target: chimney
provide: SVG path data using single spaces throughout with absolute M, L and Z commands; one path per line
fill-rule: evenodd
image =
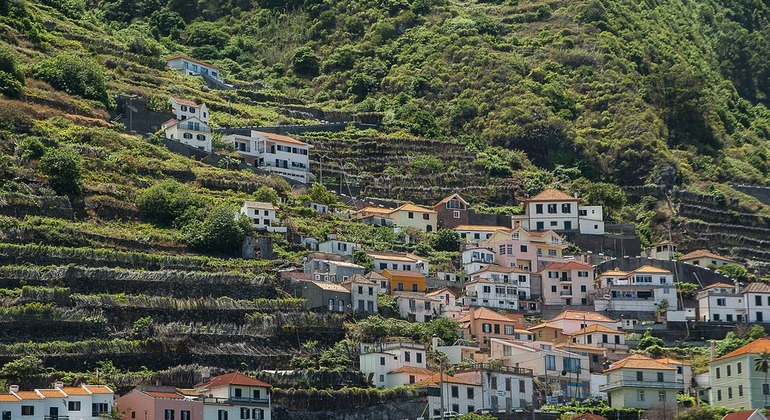
M 436 350 L 438 346 L 438 336 L 434 334 L 432 337 L 432 350 Z
M 740 294 L 740 284 L 736 279 L 734 286 L 734 290 L 735 294 Z
M 60 389 L 64 387 L 64 382 L 59 380 L 55 382 L 54 385 L 55 388 Z
M 9 390 L 9 392 L 14 393 L 20 392 L 19 391 L 19 385 L 10 385 Z
M 710 360 L 712 361 L 716 359 L 716 349 L 715 340 L 710 340 Z

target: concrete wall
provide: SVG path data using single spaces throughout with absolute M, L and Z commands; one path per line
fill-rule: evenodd
M 134 132 L 142 134 L 147 133 L 154 133 L 158 131 L 162 123 L 174 117 L 173 113 L 161 113 L 148 110 L 147 105 L 147 100 L 142 98 L 131 98 L 122 96 L 117 99 L 117 104 L 115 112 L 111 117 L 121 116 L 116 120 L 125 125 L 127 132 Z M 133 112 L 129 113 L 128 104 L 137 109 L 137 112 Z
M 755 186 L 741 185 L 731 185 L 733 189 L 753 197 L 762 203 L 770 206 L 770 187 Z
M 289 411 L 285 407 L 277 405 L 273 406 L 273 420 L 392 420 L 413 419 L 420 417 L 427 404 L 424 400 L 415 402 L 405 402 L 386 404 L 382 404 L 369 407 L 342 410 L 326 411 Z

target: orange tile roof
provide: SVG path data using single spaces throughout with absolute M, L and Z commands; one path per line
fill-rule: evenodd
M 16 396 L 12 394 L 0 394 L 0 402 L 17 402 L 21 400 Z
M 498 313 L 490 309 L 482 307 L 483 308 L 476 308 L 472 310 L 466 315 L 458 319 L 458 322 L 463 322 L 468 321 L 471 319 L 493 320 L 504 322 L 510 322 L 514 323 L 517 321 L 507 316 Z
M 495 231 L 505 229 L 510 229 L 504 226 L 490 225 L 459 225 L 452 230 L 459 231 Z
M 530 331 L 535 330 L 537 330 L 545 328 L 551 328 L 560 330 L 564 330 L 562 328 L 555 324 L 549 323 L 550 322 L 545 322 L 529 328 Z
M 758 411 L 760 410 L 757 409 L 755 410 L 748 410 L 735 413 L 731 413 L 726 415 L 721 419 L 723 420 L 746 420 L 750 419 L 753 414 Z
M 504 267 L 499 265 L 493 264 L 489 264 L 473 273 L 471 273 L 471 277 L 475 274 L 486 272 L 507 273 L 514 273 L 531 274 L 530 272 L 520 269 L 516 267 Z
M 166 59 L 167 62 L 180 58 L 188 60 L 211 68 L 219 70 L 219 68 L 214 66 L 210 64 L 193 58 L 182 54 L 177 54 Z
M 581 320 L 596 322 L 604 322 L 612 323 L 617 322 L 601 314 L 594 312 L 590 312 L 571 310 L 565 310 L 549 321 L 550 322 L 561 320 Z
M 630 272 L 629 274 L 636 273 L 667 273 L 671 274 L 672 273 L 668 270 L 661 268 L 655 267 L 648 265 L 644 265 Z
M 609 368 L 604 371 L 606 372 L 623 368 L 638 369 L 670 370 L 677 370 L 673 367 L 659 362 L 646 356 L 635 354 L 615 363 Z
M 686 254 L 679 257 L 679 261 L 690 260 L 702 258 L 709 258 L 716 259 L 733 263 L 736 263 L 736 261 L 726 257 L 721 256 L 704 249 L 700 249 Z
M 175 97 L 171 97 L 172 100 L 177 103 L 181 105 L 184 105 L 197 107 L 199 105 L 195 101 L 183 99 L 180 99 Z
M 718 282 L 707 286 L 702 289 L 705 290 L 706 290 L 719 287 L 722 288 L 734 288 L 734 285 L 733 285 L 726 283 L 720 282 Z
M 682 361 L 670 358 L 662 358 L 660 359 L 654 359 L 657 361 L 661 363 L 675 365 L 684 365 L 688 366 L 692 364 L 690 362 Z
M 555 345 L 555 347 L 560 349 L 569 351 L 574 350 L 583 350 L 587 351 L 594 352 L 604 353 L 605 349 L 595 346 L 587 344 L 577 343 L 560 343 Z
M 266 137 L 270 140 L 300 145 L 306 146 L 308 144 L 306 143 L 288 136 L 271 133 L 264 132 L 258 131 L 253 132 L 257 134 Z
M 211 389 L 224 386 L 233 385 L 247 386 L 264 387 L 270 388 L 272 385 L 257 379 L 249 377 L 237 372 L 232 372 L 227 374 L 216 376 L 206 383 L 202 383 L 195 386 L 197 388 L 204 387 L 207 389 Z
M 382 271 L 384 276 L 386 272 L 393 277 L 403 277 L 420 278 L 424 278 L 423 274 L 417 271 L 397 270 L 391 270 L 387 269 Z M 387 276 L 384 277 L 388 278 Z
M 557 189 L 550 188 L 552 189 L 547 189 L 532 197 L 524 201 L 577 201 L 577 198 L 570 195 Z
M 481 385 L 474 381 L 466 380 L 454 377 L 445 373 L 443 376 L 443 383 L 450 383 L 468 385 L 473 385 L 477 386 Z M 442 378 L 440 378 L 440 374 L 434 374 L 434 375 L 417 383 L 423 386 L 438 386 Z
M 434 210 L 414 205 L 410 203 L 406 203 L 397 208 L 392 212 L 401 211 L 413 211 L 433 214 L 437 213 Z
M 374 281 L 379 280 L 387 280 L 387 278 L 378 273 L 374 271 L 372 271 L 368 273 L 363 277 L 367 277 L 366 278 Z
M 600 332 L 605 333 L 626 334 L 619 330 L 612 328 L 607 327 L 601 324 L 594 324 L 586 327 L 569 335 L 573 336 L 580 335 L 586 333 Z
M 748 354 L 758 354 L 764 352 L 770 352 L 770 338 L 759 338 L 739 348 L 716 359 L 717 360 L 722 360 L 737 356 Z
M 581 415 L 572 419 L 573 420 L 607 420 L 605 417 L 598 415 L 590 413 L 585 413 Z
M 423 260 L 423 259 L 413 254 L 407 253 L 384 252 L 378 251 L 367 251 L 366 254 L 370 257 L 377 259 L 384 259 L 396 261 L 402 261 L 415 262 Z
M 348 293 L 351 292 L 341 285 L 336 283 L 320 281 L 310 280 L 306 280 L 306 283 L 311 283 L 316 286 L 322 290 L 333 292 Z
M 37 389 L 37 392 L 47 398 L 59 398 L 66 397 L 67 395 L 59 389 Z
M 569 261 L 565 262 L 552 262 L 547 265 L 537 272 L 541 273 L 548 270 L 574 270 L 578 269 L 593 270 L 592 266 L 585 263 L 580 262 L 576 261 Z
M 358 211 L 358 213 L 375 214 L 391 214 L 394 210 L 389 208 L 379 207 L 367 206 L 369 207 L 365 207 Z
M 94 394 L 114 394 L 114 391 L 110 388 L 106 386 L 102 385 L 84 385 L 85 388 L 89 391 Z
M 145 391 L 144 393 L 153 398 L 174 399 L 184 399 L 184 396 L 174 392 L 165 392 L 149 391 Z
M 42 400 L 44 397 L 40 395 L 34 391 L 20 391 L 15 393 L 19 398 L 26 400 Z
M 760 282 L 754 282 L 747 285 L 742 291 L 742 293 L 770 293 L 770 285 Z
M 447 287 L 431 292 L 425 294 L 426 297 L 430 297 L 437 296 L 444 293 L 449 293 L 455 297 L 457 297 L 457 293 L 453 291 L 453 290 Z
M 82 387 L 64 387 L 60 389 L 68 395 L 79 396 L 91 395 L 90 394 L 87 390 Z
M 402 366 L 393 371 L 389 372 L 389 374 L 406 373 L 413 373 L 420 374 L 428 376 L 432 376 L 436 374 L 436 372 L 426 368 L 411 366 Z
M 628 272 L 623 271 L 615 269 L 600 273 L 598 277 L 605 276 L 625 276 L 629 274 Z

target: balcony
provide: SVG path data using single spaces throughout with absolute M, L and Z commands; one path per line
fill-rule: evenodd
M 639 381 L 621 380 L 600 386 L 599 390 L 603 392 L 609 391 L 620 388 L 638 388 L 665 389 L 681 390 L 685 388 L 682 382 L 668 382 L 646 381 Z
M 69 416 L 54 416 L 46 415 L 45 417 L 44 415 L 44 420 L 69 420 Z
M 572 282 L 572 278 L 568 276 L 563 276 L 559 278 L 559 282 Z
M 573 291 L 569 290 L 571 291 L 562 291 L 560 292 L 560 296 L 564 297 L 568 297 L 573 295 Z
M 270 403 L 268 398 L 259 398 L 237 397 L 224 398 L 214 397 L 203 397 L 202 400 L 204 405 L 210 404 L 225 405 L 253 405 L 266 406 Z

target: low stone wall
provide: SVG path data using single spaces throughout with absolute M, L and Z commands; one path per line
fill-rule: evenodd
M 273 418 L 276 420 L 392 420 L 415 419 L 422 416 L 429 417 L 427 414 L 423 415 L 427 403 L 424 401 L 418 401 L 414 402 L 404 402 L 374 405 L 370 407 L 342 410 L 309 412 L 311 411 L 290 411 L 282 406 L 273 406 Z

